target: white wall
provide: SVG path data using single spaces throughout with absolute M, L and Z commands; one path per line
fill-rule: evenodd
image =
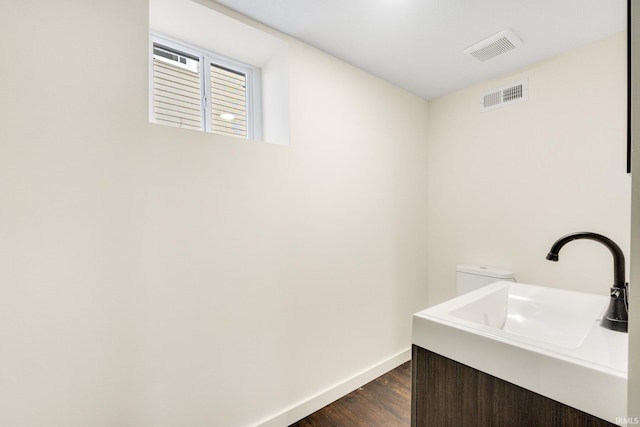
M 454 296 L 455 264 L 482 264 L 515 270 L 517 281 L 528 283 L 606 294 L 613 283 L 613 264 L 611 255 L 605 247 L 593 241 L 576 241 L 562 249 L 558 264 L 544 259 L 554 240 L 565 234 L 577 231 L 593 231 L 609 236 L 629 255 L 630 201 L 630 177 L 625 172 L 626 136 L 626 39 L 623 33 L 494 80 L 482 83 L 430 102 L 429 109 L 429 156 L 427 165 L 429 188 L 428 238 L 430 243 L 428 271 L 431 305 Z M 478 111 L 481 92 L 523 79 L 529 78 L 529 101 L 484 113 Z
M 18 58 L 0 68 L 0 113 L 3 118 L 0 147 L 0 284 L 0 426 L 244 426 L 258 422 L 397 355 L 410 347 L 410 314 L 426 306 L 426 102 L 294 40 L 289 40 L 289 90 L 291 113 L 291 148 L 148 124 L 148 2 L 63 0 L 55 2 L 11 0 L 0 3 L 0 32 L 4 58 Z

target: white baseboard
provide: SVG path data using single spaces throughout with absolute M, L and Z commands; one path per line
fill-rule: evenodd
M 411 356 L 411 349 L 409 348 L 371 367 L 360 372 L 329 388 L 278 413 L 256 424 L 255 427 L 285 427 L 307 416 L 351 392 L 389 371 L 410 360 Z

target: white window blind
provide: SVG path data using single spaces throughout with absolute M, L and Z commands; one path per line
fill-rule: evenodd
M 247 111 L 246 78 L 245 74 L 239 72 L 226 69 L 215 64 L 211 64 L 210 71 L 211 75 L 212 131 L 223 134 L 247 137 Z
M 160 46 L 154 46 L 153 71 L 153 111 L 155 120 L 159 123 L 197 130 L 202 129 L 201 98 L 201 81 L 199 63 L 198 59 L 190 58 Z

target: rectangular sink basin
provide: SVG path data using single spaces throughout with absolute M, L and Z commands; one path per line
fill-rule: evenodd
M 547 288 L 516 283 L 512 283 L 507 286 L 500 286 L 494 289 L 487 289 L 487 294 L 476 298 L 458 308 L 451 309 L 448 315 L 484 326 L 501 330 L 512 334 L 569 348 L 575 348 L 580 345 L 590 330 L 594 321 L 600 320 L 609 298 L 603 296 L 551 288 Z
M 609 296 L 598 295 L 519 283 L 500 281 L 434 306 L 413 315 L 412 343 L 421 347 L 613 423 L 626 415 L 628 335 L 624 333 L 607 330 L 598 325 L 608 305 Z

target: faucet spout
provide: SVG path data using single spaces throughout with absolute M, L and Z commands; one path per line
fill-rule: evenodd
M 598 241 L 607 247 L 612 253 L 614 260 L 614 280 L 613 287 L 622 288 L 626 287 L 625 276 L 625 258 L 623 253 L 619 246 L 613 241 L 607 237 L 596 233 L 588 232 L 579 232 L 566 235 L 557 240 L 553 245 L 546 257 L 547 260 L 555 261 L 559 261 L 559 251 L 564 245 L 574 240 L 583 239 L 588 239 Z
M 613 330 L 623 332 L 627 332 L 628 326 L 628 285 L 625 279 L 625 260 L 623 252 L 617 244 L 607 237 L 596 233 L 588 232 L 577 232 L 562 237 L 553 244 L 545 259 L 557 262 L 559 259 L 559 252 L 564 245 L 574 240 L 583 239 L 595 240 L 608 248 L 613 255 L 614 267 L 614 282 L 611 288 L 611 298 L 609 306 L 601 322 L 602 327 Z

